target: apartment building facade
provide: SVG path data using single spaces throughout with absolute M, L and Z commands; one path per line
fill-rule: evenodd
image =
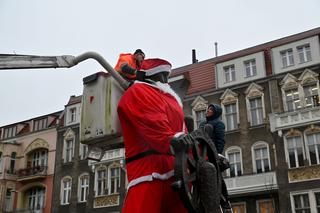
M 116 148 L 105 151 L 103 158 L 99 161 L 87 160 L 88 146 L 80 143 L 80 127 L 82 100 L 83 96 L 71 96 L 61 117 L 61 124 L 58 128 L 57 151 L 55 169 L 56 173 L 54 181 L 53 204 L 52 212 L 70 212 L 79 213 L 84 212 L 88 213 L 93 212 L 121 212 L 121 209 L 125 194 L 126 177 L 125 170 L 123 165 L 124 161 L 124 148 Z M 121 137 L 116 140 L 122 140 Z
M 297 34 L 239 51 L 175 69 L 172 76 L 173 85 L 184 100 L 184 110 L 186 114 L 193 115 L 196 127 L 205 117 L 205 111 L 209 103 L 220 103 L 223 109 L 222 119 L 226 126 L 226 144 L 224 154 L 229 158 L 231 167 L 225 174 L 225 180 L 228 187 L 232 204 L 235 212 L 300 212 L 304 210 L 311 212 L 319 212 L 319 165 L 318 158 L 319 137 L 318 133 L 319 117 L 316 97 L 319 93 L 319 64 L 320 57 L 319 41 L 320 27 L 312 30 Z M 184 88 L 180 85 L 189 85 Z
M 51 213 L 51 203 L 53 184 L 56 143 L 57 136 L 56 127 L 60 112 L 50 114 L 24 121 L 0 127 L 1 136 L 0 143 L 0 205 L 3 212 L 30 212 L 28 211 Z

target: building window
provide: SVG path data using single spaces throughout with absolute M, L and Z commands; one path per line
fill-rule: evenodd
M 257 204 L 258 213 L 274 213 L 275 211 L 274 212 L 274 207 L 273 200 L 259 200 L 258 199 Z
M 64 162 L 71 162 L 73 157 L 74 149 L 74 139 L 72 138 L 73 139 L 69 139 L 65 141 L 65 155 Z
M 286 101 L 287 111 L 294 111 L 301 108 L 301 101 L 300 103 L 298 88 L 294 89 L 287 90 L 285 91 L 285 95 Z
M 226 83 L 230 82 L 235 81 L 235 69 L 234 65 L 232 65 L 230 66 L 224 67 L 224 71 L 225 75 Z
M 233 104 L 228 104 L 224 105 L 225 110 L 226 128 L 227 131 L 233 130 L 238 128 L 237 121 L 237 108 L 236 103 L 231 103 Z
M 307 134 L 307 143 L 309 152 L 310 160 L 309 158 L 310 164 L 310 165 L 319 164 L 320 164 L 320 133 L 316 133 L 314 134 Z
M 300 136 L 297 136 L 293 137 L 287 137 L 287 146 L 289 162 L 289 168 L 293 168 L 301 166 L 303 166 L 303 158 L 304 160 L 303 154 L 303 150 L 302 137 Z
M 13 206 L 14 194 L 13 189 L 9 188 L 8 187 L 6 191 L 5 204 L 5 208 L 4 208 L 6 212 L 12 212 L 13 210 Z
M 3 171 L 2 172 L 3 167 L 3 154 L 4 153 L 0 152 L 0 175 Z
M 297 49 L 299 57 L 300 63 L 304 63 L 312 60 L 311 56 L 311 52 L 310 45 L 308 44 L 306 45 L 297 47 Z
M 107 191 L 107 168 L 105 167 L 101 167 L 103 168 L 99 168 L 96 173 L 96 195 L 98 196 L 105 195 Z
M 109 194 L 114 194 L 118 193 L 118 189 L 120 185 L 120 168 L 118 167 L 113 167 L 115 168 L 110 168 L 110 175 L 109 179 L 110 181 Z
M 309 202 L 309 198 L 308 194 L 301 194 L 297 195 L 293 195 L 294 205 L 294 209 L 296 213 L 310 213 L 311 211 Z
M 80 147 L 79 145 L 80 149 L 80 153 L 79 151 L 80 155 L 80 160 L 86 159 L 87 158 L 88 150 L 88 146 L 84 144 L 80 143 Z
M 31 210 L 40 210 L 44 208 L 45 198 L 45 188 L 39 187 L 34 187 L 36 188 L 32 188 L 27 191 L 28 203 L 28 209 Z
M 87 200 L 88 195 L 89 191 L 89 175 L 87 174 L 83 175 L 82 174 L 79 178 L 79 193 L 78 191 L 79 198 L 79 202 L 86 202 Z
M 256 63 L 255 59 L 251 59 L 253 60 L 245 61 L 244 63 L 245 69 L 245 73 L 246 77 L 250 77 L 258 75 L 257 74 Z
M 75 122 L 76 120 L 76 107 L 72 108 L 70 108 L 69 111 L 69 123 Z
M 206 110 L 200 110 L 202 111 L 197 111 L 195 112 L 196 116 L 196 127 L 199 128 L 201 122 L 206 121 Z
M 3 139 L 12 137 L 16 136 L 17 131 L 17 127 L 15 126 L 11 127 L 9 127 L 4 129 L 4 132 Z
M 71 195 L 72 179 L 68 177 L 64 178 L 63 177 L 61 185 L 62 187 L 61 194 L 62 192 L 61 197 L 61 204 L 64 205 L 69 204 L 70 202 Z
M 10 162 L 10 166 L 8 172 L 10 174 L 14 174 L 15 172 L 15 168 L 16 156 L 16 152 L 12 152 L 11 155 Z
M 246 204 L 244 203 L 232 203 L 232 207 L 233 213 L 246 213 Z
M 35 150 L 37 151 L 33 152 L 32 157 L 32 165 L 33 167 L 40 166 L 47 166 L 48 162 L 47 163 L 48 159 L 48 151 L 46 150 Z
M 251 126 L 259 125 L 263 123 L 263 113 L 262 98 L 260 97 L 257 98 L 249 99 L 250 108 L 251 120 Z
M 38 131 L 44 129 L 48 128 L 47 127 L 47 119 L 45 118 L 46 119 L 35 120 L 34 123 L 33 129 L 34 131 Z
M 312 85 L 306 86 L 303 87 L 304 92 L 305 100 L 306 107 L 314 107 L 318 105 L 317 100 L 318 92 L 318 88 L 316 84 Z
M 267 143 L 258 143 L 254 145 L 253 144 L 253 149 L 254 169 L 256 173 L 261 173 L 270 171 L 270 163 L 269 152 Z
M 320 192 L 316 192 L 315 194 L 314 192 L 316 203 L 316 208 L 319 213 L 320 211 Z
M 233 148 L 226 152 L 227 154 L 227 158 L 229 159 L 230 167 L 229 172 L 227 172 L 229 177 L 241 176 L 242 174 L 242 164 L 241 153 L 241 149 L 239 148 Z
M 283 68 L 284 68 L 294 65 L 294 62 L 293 53 L 292 49 L 287 49 L 289 50 L 282 51 L 280 52 L 282 60 Z

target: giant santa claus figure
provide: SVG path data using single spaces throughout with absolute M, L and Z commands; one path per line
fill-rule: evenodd
M 118 113 L 123 132 L 126 155 L 126 164 L 128 180 L 128 190 L 122 212 L 127 213 L 168 213 L 187 212 L 177 192 L 172 190 L 171 184 L 174 180 L 174 157 L 170 152 L 170 143 L 173 137 L 178 137 L 185 134 L 184 115 L 182 108 L 182 104 L 180 99 L 167 83 L 171 68 L 171 64 L 165 60 L 159 59 L 149 59 L 142 61 L 141 70 L 137 72 L 137 81 L 125 92 L 118 105 Z

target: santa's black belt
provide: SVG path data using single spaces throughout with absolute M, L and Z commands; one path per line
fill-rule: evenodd
M 146 151 L 145 151 L 141 153 L 135 155 L 131 157 L 126 158 L 125 160 L 126 164 L 127 164 L 134 161 L 145 157 L 151 155 L 173 155 L 170 153 L 161 153 L 156 150 L 151 149 Z

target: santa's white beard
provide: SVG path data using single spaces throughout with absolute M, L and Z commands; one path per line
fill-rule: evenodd
M 158 81 L 156 82 L 155 83 L 155 84 L 159 89 L 165 93 L 167 93 L 173 96 L 177 101 L 182 108 L 182 105 L 183 107 L 182 102 L 180 98 L 176 93 L 170 86 L 170 85 L 166 83 L 162 83 Z

